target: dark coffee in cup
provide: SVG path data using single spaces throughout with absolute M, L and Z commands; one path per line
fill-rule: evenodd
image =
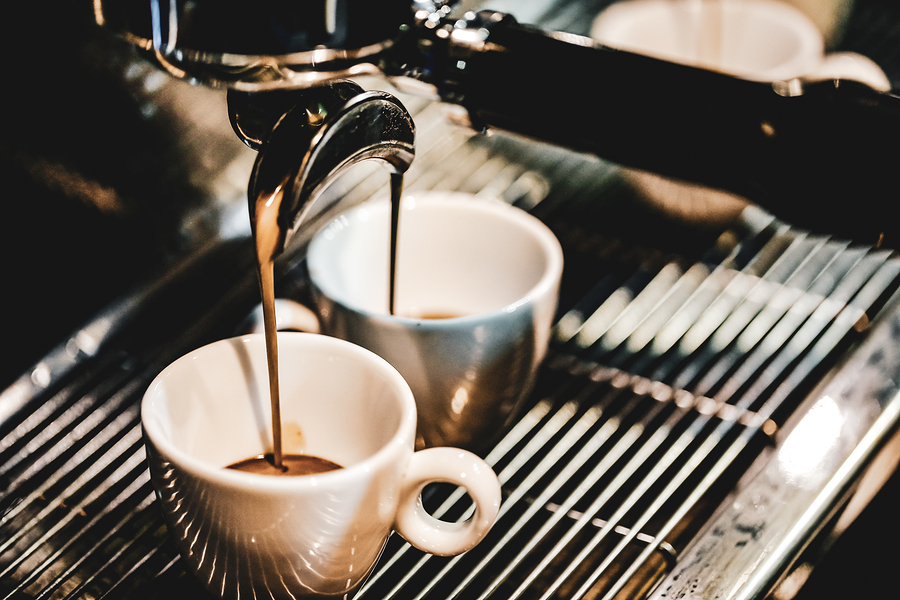
M 273 454 L 266 454 L 245 459 L 227 466 L 225 468 L 264 475 L 275 476 L 299 476 L 315 474 L 341 469 L 341 465 L 320 457 L 304 454 L 285 454 L 282 458 L 282 464 L 279 468 L 275 463 Z

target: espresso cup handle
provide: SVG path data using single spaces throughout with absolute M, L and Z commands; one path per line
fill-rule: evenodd
M 879 92 L 889 92 L 892 86 L 890 81 L 878 64 L 866 56 L 853 52 L 837 52 L 826 55 L 820 67 L 806 78 L 814 80 L 841 79 L 847 79 L 857 81 L 865 84 Z
M 493 524 L 499 512 L 501 493 L 499 482 L 493 470 L 479 457 L 467 451 L 455 448 L 439 447 L 414 452 L 406 473 L 394 526 L 396 531 L 413 546 L 423 551 L 442 556 L 452 556 L 469 550 L 483 539 Z M 447 522 L 434 517 L 425 510 L 420 496 L 427 484 L 436 482 L 449 483 L 464 487 L 472 499 L 475 507 L 473 517 L 463 522 Z
M 284 298 L 276 298 L 274 302 L 276 321 L 276 328 L 280 331 L 288 330 L 312 333 L 320 333 L 320 328 L 318 318 L 313 310 L 302 304 L 293 300 Z M 262 305 L 258 305 L 249 316 L 241 328 L 243 333 L 265 333 Z

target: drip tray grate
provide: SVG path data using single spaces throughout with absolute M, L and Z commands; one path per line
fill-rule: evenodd
M 597 597 L 600 591 L 644 592 L 676 562 L 678 551 L 702 523 L 696 512 L 710 513 L 731 486 L 700 473 L 725 471 L 743 450 L 750 456 L 768 441 L 740 422 L 721 420 L 715 412 L 697 410 L 710 404 L 685 393 L 676 394 L 666 386 L 599 366 L 586 372 L 551 373 L 551 377 L 564 377 L 564 383 L 530 410 L 486 458 L 498 473 L 505 493 L 500 518 L 486 540 L 469 554 L 451 559 L 428 556 L 402 544 L 392 550 L 357 598 L 514 598 Z M 464 513 L 469 507 L 468 497 L 457 490 L 440 502 L 435 514 Z
M 534 395 L 538 402 L 486 458 L 500 475 L 505 494 L 500 520 L 484 543 L 469 555 L 448 560 L 421 555 L 405 545 L 394 550 L 359 594 L 359 598 L 607 598 L 643 596 L 677 563 L 679 553 L 730 493 L 750 462 L 772 445 L 781 420 L 797 407 L 812 374 L 840 349 L 849 334 L 868 323 L 866 314 L 895 283 L 900 264 L 889 252 L 852 248 L 848 244 L 796 231 L 771 218 L 751 211 L 742 236 L 727 233 L 701 261 L 683 270 L 675 261 L 658 265 L 653 274 L 641 273 L 605 295 L 587 294 L 593 304 L 574 307 L 556 326 L 555 345 Z M 457 490 L 436 512 L 461 512 L 468 499 Z
M 587 157 L 498 135 L 478 138 L 447 128 L 437 106 L 429 104 L 417 115 L 422 141 L 406 182 L 410 191 L 434 188 L 486 193 L 530 210 L 553 228 L 567 254 L 561 308 L 551 348 L 526 412 L 486 456 L 502 480 L 504 498 L 498 523 L 484 542 L 462 557 L 446 558 L 423 555 L 393 536 L 375 571 L 355 597 L 370 599 L 610 598 L 642 596 L 679 567 L 681 558 L 753 461 L 775 447 L 775 435 L 817 381 L 828 372 L 897 286 L 900 262 L 890 251 L 863 247 L 797 230 L 751 207 L 733 229 L 709 240 L 665 224 L 627 195 L 616 168 Z M 152 598 L 206 595 L 184 569 L 159 515 L 146 470 L 138 407 L 143 390 L 166 364 L 203 343 L 231 335 L 258 301 L 255 277 L 248 263 L 249 245 L 224 245 L 224 254 L 205 256 L 183 277 L 200 292 L 175 278 L 171 293 L 149 298 L 102 348 L 71 361 L 70 344 L 58 351 L 66 368 L 54 375 L 51 357 L 0 397 L 0 598 Z M 384 172 L 354 170 L 327 191 L 354 203 L 384 191 Z M 464 518 L 470 507 L 463 491 L 437 486 L 428 490 L 428 504 L 447 519 Z M 303 251 L 297 251 L 283 268 L 279 294 L 304 300 Z

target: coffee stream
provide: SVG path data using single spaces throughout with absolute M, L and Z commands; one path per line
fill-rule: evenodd
M 395 315 L 396 281 L 396 266 L 397 250 L 400 210 L 400 203 L 403 185 L 403 173 L 392 172 L 390 183 L 391 207 L 390 238 L 389 271 L 389 296 L 388 311 L 390 315 Z
M 272 464 L 276 469 L 283 469 L 282 440 L 278 362 L 277 331 L 274 300 L 274 260 L 279 251 L 285 234 L 278 222 L 278 216 L 280 205 L 283 199 L 283 189 L 280 185 L 269 197 L 258 198 L 255 204 L 254 231 L 260 291 L 263 311 L 271 410 L 271 420 L 273 443 Z
M 252 217 L 254 221 L 254 233 L 260 291 L 263 311 L 272 422 L 273 452 L 262 457 L 255 457 L 239 463 L 269 461 L 273 467 L 272 471 L 261 469 L 253 472 L 297 474 L 291 472 L 297 455 L 286 458 L 283 453 L 278 362 L 277 327 L 275 315 L 274 262 L 282 246 L 287 233 L 278 222 L 278 216 L 283 196 L 283 189 L 280 185 L 274 192 L 257 199 Z M 391 203 L 389 287 L 389 313 L 394 314 L 397 241 L 401 198 L 403 185 L 403 173 L 392 172 L 390 181 Z

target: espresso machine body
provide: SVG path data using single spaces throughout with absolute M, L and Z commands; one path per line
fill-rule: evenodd
M 514 15 L 489 10 L 472 12 L 462 3 L 432 1 L 263 3 L 224 5 L 215 1 L 177 0 L 144 2 L 104 0 L 95 5 L 96 22 L 128 38 L 173 76 L 212 86 L 248 91 L 303 88 L 343 78 L 376 75 L 403 89 L 411 89 L 466 108 L 471 125 L 479 130 L 498 128 L 600 156 L 616 162 L 735 193 L 764 206 L 792 223 L 870 241 L 897 235 L 892 225 L 870 218 L 892 203 L 892 167 L 899 158 L 892 142 L 900 137 L 900 99 L 851 80 L 756 82 L 608 48 L 579 36 L 549 32 L 517 22 Z M 857 197 L 850 211 L 845 198 Z M 254 102 L 265 103 L 265 94 L 258 94 Z

